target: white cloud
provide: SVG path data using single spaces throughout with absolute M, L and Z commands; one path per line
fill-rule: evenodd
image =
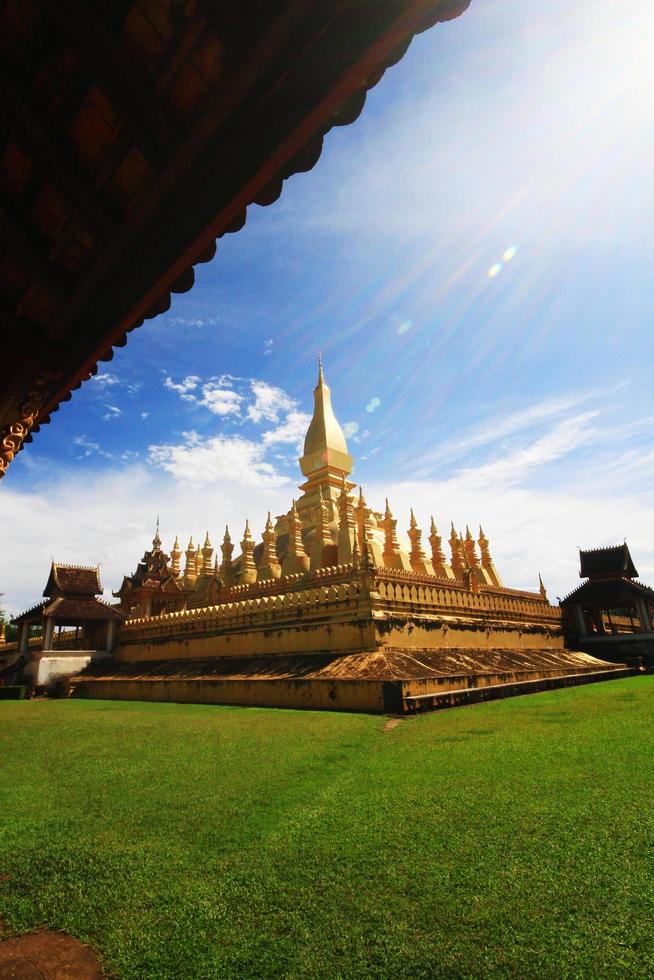
M 108 373 L 100 373 L 94 376 L 90 379 L 93 385 L 101 387 L 109 387 L 120 384 L 119 379 L 114 374 Z
M 122 414 L 122 410 L 117 406 L 108 404 L 104 406 L 107 410 L 103 417 L 104 420 L 112 420 L 117 418 Z
M 149 461 L 169 473 L 177 480 L 190 482 L 195 485 L 208 483 L 235 484 L 260 487 L 264 486 L 275 487 L 288 483 L 288 477 L 279 474 L 272 464 L 265 462 L 265 446 L 239 436 L 228 436 L 218 435 L 204 439 L 193 431 L 186 434 L 184 444 L 150 445 L 149 450 Z
M 164 381 L 164 386 L 170 390 L 175 392 L 187 400 L 193 400 L 193 396 L 189 396 L 189 392 L 194 391 L 198 386 L 200 382 L 200 377 L 193 375 L 189 375 L 179 383 L 175 383 L 170 376 L 165 376 Z
M 529 476 L 532 470 L 557 460 L 563 456 L 591 442 L 601 434 L 601 430 L 589 423 L 598 416 L 599 412 L 586 412 L 554 424 L 551 430 L 527 445 L 516 449 L 496 461 L 476 467 L 468 467 L 461 470 L 458 475 L 459 480 L 485 489 L 490 486 L 508 487 L 523 482 Z
M 0 605 L 15 615 L 39 601 L 52 559 L 75 564 L 100 565 L 106 600 L 111 598 L 111 591 L 118 588 L 124 574 L 131 574 L 153 538 L 157 513 L 161 514 L 161 531 L 165 549 L 169 550 L 177 533 L 184 545 L 192 533 L 195 541 L 209 531 L 214 547 L 218 547 L 227 522 L 234 541 L 239 542 L 247 516 L 255 538 L 260 536 L 269 507 L 275 515 L 288 510 L 292 494 L 288 486 L 270 486 L 256 480 L 222 480 L 191 487 L 186 480 L 175 481 L 158 469 L 129 462 L 118 468 L 80 477 L 79 468 L 53 474 L 41 491 L 19 492 L 3 485 L 3 566 L 0 572 Z
M 263 435 L 263 442 L 266 446 L 281 443 L 294 444 L 300 452 L 311 418 L 309 414 L 296 410 L 289 412 L 284 421 L 274 429 L 266 431 Z
M 252 422 L 258 423 L 264 420 L 273 422 L 277 422 L 281 413 L 291 412 L 296 409 L 298 403 L 281 388 L 271 385 L 264 381 L 254 379 L 251 383 L 251 390 L 255 400 L 248 408 L 247 415 Z
M 355 421 L 350 421 L 343 424 L 342 429 L 346 439 L 348 439 L 356 435 L 359 429 L 359 424 Z
M 230 387 L 222 387 L 219 380 L 219 383 L 213 382 L 209 382 L 203 385 L 202 389 L 203 399 L 197 399 L 197 403 L 209 409 L 212 413 L 220 416 L 224 416 L 232 414 L 240 415 L 240 407 L 244 398 Z

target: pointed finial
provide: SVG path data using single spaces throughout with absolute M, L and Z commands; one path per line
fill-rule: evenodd
M 271 518 L 271 513 L 269 509 L 268 513 L 265 528 L 266 531 L 270 531 L 273 530 L 273 526 Z
M 156 528 L 155 535 L 153 541 L 153 549 L 156 550 L 161 547 L 161 542 L 159 530 L 159 515 L 157 515 L 156 524 Z
M 437 527 L 436 527 L 433 515 L 431 516 L 430 533 L 436 535 L 437 533 Z
M 324 384 L 324 380 L 323 367 L 321 354 L 319 351 L 318 356 L 319 367 L 318 376 L 318 385 Z
M 191 550 L 194 549 L 194 545 L 193 543 L 192 534 L 189 539 L 189 544 L 188 542 L 187 550 Z
M 417 522 L 414 513 L 413 508 L 411 508 L 410 511 L 410 527 L 412 528 L 416 528 L 417 526 Z
M 387 519 L 392 517 L 392 515 L 389 504 L 388 498 L 385 498 L 385 518 Z
M 207 548 L 211 547 L 211 544 L 208 531 L 207 530 L 204 544 L 203 548 Z
M 230 542 L 231 540 L 229 532 L 228 525 L 226 525 L 224 538 L 224 542 Z
M 178 535 L 176 535 L 173 547 L 174 552 L 175 551 L 179 551 L 180 547 L 179 542 Z

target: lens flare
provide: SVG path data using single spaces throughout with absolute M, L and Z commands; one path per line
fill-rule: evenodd
M 518 251 L 517 246 L 511 245 L 504 252 L 502 256 L 503 262 L 509 262 L 515 256 Z
M 399 324 L 397 330 L 397 334 L 400 335 L 406 334 L 413 326 L 413 321 L 410 319 L 408 319 Z
M 366 406 L 366 411 L 370 413 L 374 412 L 381 403 L 380 399 L 374 396 Z
M 488 278 L 493 278 L 497 276 L 501 270 L 502 266 L 501 263 L 495 263 L 489 268 L 488 273 Z

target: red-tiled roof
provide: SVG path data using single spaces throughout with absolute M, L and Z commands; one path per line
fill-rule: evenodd
M 86 598 L 75 599 L 63 598 L 56 598 L 44 608 L 43 615 L 52 617 L 57 621 L 73 622 L 117 620 L 124 619 L 123 615 L 114 607 L 94 598 L 90 599 Z
M 98 567 L 75 566 L 52 562 L 50 574 L 43 595 L 49 597 L 57 591 L 74 596 L 93 596 L 101 594 L 103 590 L 100 580 Z

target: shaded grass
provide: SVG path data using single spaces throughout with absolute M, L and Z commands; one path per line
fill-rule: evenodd
M 5 702 L 0 707 L 0 914 L 16 933 L 43 924 L 68 931 L 96 947 L 108 968 L 121 978 L 433 976 L 646 976 L 654 974 L 654 730 L 654 678 L 644 676 L 417 717 L 385 733 L 382 718 L 359 715 L 124 702 Z

